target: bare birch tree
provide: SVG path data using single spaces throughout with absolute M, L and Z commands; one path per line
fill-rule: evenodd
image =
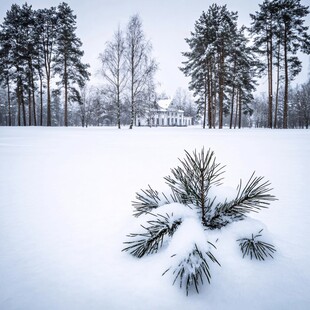
M 140 18 L 138 14 L 132 16 L 127 27 L 126 40 L 126 54 L 129 77 L 128 81 L 129 89 L 131 110 L 130 125 L 129 129 L 132 129 L 134 124 L 136 124 L 136 117 L 137 99 L 141 93 L 142 93 L 148 79 L 153 78 L 155 72 L 157 68 L 157 65 L 154 59 L 150 58 L 150 54 L 152 49 L 150 42 L 146 40 L 144 33 L 142 29 L 142 23 Z
M 107 82 L 109 86 L 108 88 L 113 101 L 115 102 L 117 119 L 117 123 L 119 130 L 121 127 L 121 101 L 123 92 L 126 84 L 127 78 L 127 72 L 125 54 L 125 41 L 123 33 L 119 27 L 118 29 L 114 34 L 113 40 L 106 43 L 106 47 L 103 53 L 101 53 L 99 57 L 102 65 L 101 72 L 102 75 Z

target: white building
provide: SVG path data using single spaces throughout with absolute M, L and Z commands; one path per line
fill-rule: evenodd
M 184 116 L 184 111 L 176 109 L 172 104 L 172 99 L 162 99 L 157 102 L 159 109 L 150 111 L 149 117 L 138 118 L 138 122 L 139 126 L 188 126 L 192 125 L 192 117 Z

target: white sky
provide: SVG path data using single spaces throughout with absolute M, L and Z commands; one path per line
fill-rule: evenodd
M 101 67 L 98 59 L 99 53 L 103 52 L 106 41 L 110 40 L 118 26 L 125 28 L 131 16 L 138 13 L 142 19 L 144 33 L 153 45 L 153 55 L 159 64 L 159 71 L 156 78 L 160 84 L 160 90 L 164 90 L 168 95 L 173 96 L 178 87 L 187 88 L 187 80 L 178 68 L 185 59 L 181 54 L 188 48 L 184 38 L 189 37 L 195 22 L 200 16 L 203 10 L 207 11 L 209 6 L 215 2 L 220 5 L 227 4 L 228 10 L 239 12 L 239 25 L 244 24 L 248 26 L 250 22 L 249 13 L 253 13 L 258 10 L 258 4 L 264 0 L 219 0 L 215 1 L 201 0 L 83 0 L 66 0 L 77 16 L 77 33 L 83 43 L 83 49 L 85 53 L 84 62 L 91 64 L 92 79 L 99 79 L 94 73 Z M 28 0 L 28 4 L 32 5 L 34 9 L 56 6 L 63 1 L 51 0 Z M 19 1 L 1 0 L 0 7 L 0 22 L 3 23 L 3 18 L 13 3 L 22 4 L 26 1 Z M 303 56 L 303 71 L 298 77 L 297 81 L 302 84 L 307 78 L 309 69 L 309 56 Z M 260 90 L 267 89 L 266 79 L 262 79 Z M 302 5 L 310 5 L 310 0 L 301 0 Z M 310 20 L 308 16 L 306 25 L 310 25 Z

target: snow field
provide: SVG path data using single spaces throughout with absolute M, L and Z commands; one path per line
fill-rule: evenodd
M 310 246 L 308 240 L 310 232 L 309 187 L 310 175 L 310 130 L 267 130 L 261 129 L 227 130 L 203 130 L 199 128 L 137 128 L 133 130 L 110 128 L 8 128 L 1 127 L 0 135 L 0 309 L 177 309 L 308 309 L 310 305 L 309 289 L 310 285 Z M 225 164 L 224 185 L 230 190 L 237 187 L 241 178 L 245 181 L 250 177 L 253 171 L 271 181 L 273 193 L 279 200 L 271 203 L 270 208 L 252 216 L 253 220 L 235 223 L 223 229 L 219 236 L 210 236 L 212 242 L 219 238 L 213 253 L 222 265 L 211 264 L 211 285 L 205 284 L 199 295 L 186 296 L 163 272 L 169 267 L 172 248 L 167 247 L 158 253 L 141 259 L 137 259 L 122 251 L 127 234 L 134 231 L 140 221 L 132 216 L 133 208 L 130 202 L 135 199 L 135 192 L 147 188 L 148 184 L 159 191 L 166 189 L 163 177 L 179 164 L 177 158 L 184 158 L 184 149 L 190 152 L 203 146 L 214 150 L 218 162 Z M 262 262 L 243 259 L 237 241 L 240 230 L 248 230 L 255 234 L 260 230 L 257 226 L 264 228 L 263 235 L 269 236 L 277 249 L 274 260 Z M 176 241 L 175 247 L 183 247 L 181 238 Z

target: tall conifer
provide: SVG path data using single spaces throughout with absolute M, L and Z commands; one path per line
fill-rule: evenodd
M 89 65 L 82 63 L 81 59 L 84 53 L 81 49 L 82 43 L 80 39 L 76 35 L 76 15 L 74 15 L 72 10 L 69 5 L 63 2 L 58 6 L 57 17 L 59 26 L 58 27 L 56 39 L 56 47 L 53 59 L 53 69 L 60 77 L 59 85 L 63 86 L 64 90 L 64 125 L 68 127 L 68 101 L 73 100 L 76 102 L 80 102 L 80 95 L 79 88 L 83 87 L 90 74 L 87 70 Z

